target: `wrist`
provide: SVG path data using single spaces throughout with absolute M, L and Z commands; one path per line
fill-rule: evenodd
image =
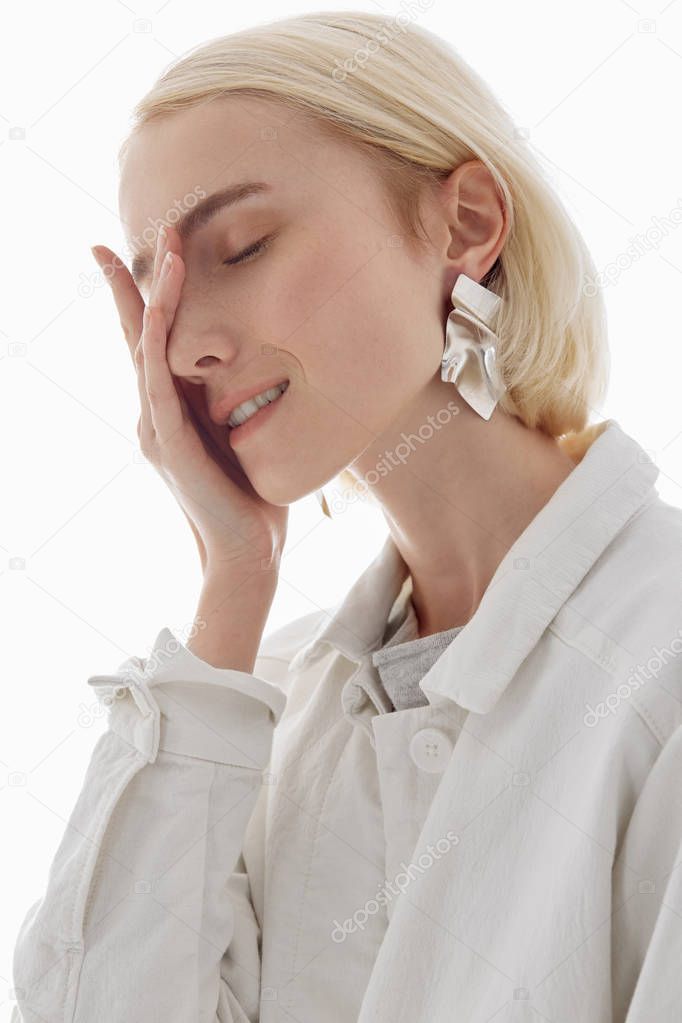
M 202 586 L 217 585 L 228 586 L 231 580 L 234 584 L 245 583 L 248 579 L 252 579 L 255 587 L 260 583 L 264 586 L 276 586 L 279 569 L 279 561 L 275 562 L 264 559 L 255 559 L 248 561 L 219 561 L 208 556 L 202 566 L 203 580 Z
M 233 566 L 229 572 L 212 570 L 204 578 L 195 619 L 199 626 L 198 631 L 187 644 L 187 649 L 214 667 L 231 668 L 252 673 L 259 646 L 276 589 L 276 573 L 251 567 L 250 571 L 245 567 L 237 572 Z
M 235 555 L 208 550 L 205 554 L 202 563 L 202 569 L 204 580 L 212 580 L 216 579 L 222 582 L 231 578 L 243 579 L 247 577 L 261 578 L 276 582 L 278 572 L 280 567 L 281 551 L 272 552 L 268 551 L 262 555 L 252 552 L 248 554 L 240 553 Z

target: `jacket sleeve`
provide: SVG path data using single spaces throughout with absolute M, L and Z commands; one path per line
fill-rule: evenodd
M 614 902 L 612 920 L 614 1023 L 678 1023 L 682 1018 L 682 725 L 678 725 L 662 748 L 637 799 L 614 869 Z
M 29 908 L 18 933 L 13 962 L 16 1004 L 11 1023 L 157 1023 L 255 1023 L 259 1016 L 260 978 L 260 932 L 243 855 L 243 839 L 264 784 L 263 772 L 269 762 L 273 732 L 287 702 L 283 689 L 257 674 L 214 667 L 197 658 L 165 627 L 158 635 L 149 659 L 129 658 L 112 674 L 87 679 L 108 709 L 108 726 L 96 743 L 66 829 L 50 868 L 44 895 Z

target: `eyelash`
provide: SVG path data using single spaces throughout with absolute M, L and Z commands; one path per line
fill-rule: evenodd
M 250 261 L 254 257 L 267 247 L 270 240 L 270 236 L 265 236 L 235 256 L 223 261 L 223 265 L 235 265 Z

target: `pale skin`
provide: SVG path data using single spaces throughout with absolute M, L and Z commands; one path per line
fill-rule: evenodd
M 409 435 L 454 400 L 459 412 L 370 488 L 413 578 L 413 600 L 421 636 L 464 623 L 473 615 L 501 558 L 575 466 L 554 439 L 496 408 L 488 422 L 479 417 L 439 375 L 451 291 L 460 272 L 479 282 L 497 259 L 507 236 L 509 222 L 491 176 L 478 160 L 464 162 L 438 187 L 423 194 L 422 215 L 429 244 L 416 246 L 401 230 L 383 186 L 356 149 L 326 135 L 300 115 L 270 100 L 232 96 L 175 113 L 144 127 L 132 141 L 122 168 L 119 205 L 131 253 L 154 259 L 153 275 L 137 282 L 110 248 L 98 245 L 98 261 L 116 268 L 108 279 L 137 372 L 141 411 L 138 429 L 141 447 L 177 497 L 196 539 L 205 581 L 199 611 L 210 625 L 187 645 L 211 664 L 251 671 L 276 584 L 278 565 L 286 537 L 289 504 L 325 484 L 345 467 L 360 479 Z M 232 449 L 229 427 L 213 424 L 208 413 L 223 396 L 272 378 L 289 379 L 289 389 L 271 419 Z M 171 225 L 148 244 L 147 224 L 169 222 L 168 211 L 200 185 L 206 195 L 238 182 L 265 182 L 271 189 L 222 209 L 187 237 Z M 242 264 L 224 263 L 266 237 L 266 246 Z M 165 250 L 170 252 L 166 275 L 159 276 Z M 145 303 L 152 315 L 143 325 Z

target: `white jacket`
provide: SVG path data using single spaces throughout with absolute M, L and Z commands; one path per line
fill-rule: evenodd
M 387 713 L 371 658 L 407 570 L 391 538 L 333 613 L 315 611 L 264 638 L 253 674 L 207 666 L 163 627 L 148 659 L 130 658 L 113 674 L 87 680 L 110 705 L 108 728 L 98 741 L 41 899 L 28 909 L 14 955 L 15 1023 L 466 1023 L 680 1023 L 682 1012 L 682 511 L 663 502 L 654 485 L 659 471 L 640 446 L 611 419 L 580 461 L 503 559 L 475 614 L 420 683 L 429 705 Z

